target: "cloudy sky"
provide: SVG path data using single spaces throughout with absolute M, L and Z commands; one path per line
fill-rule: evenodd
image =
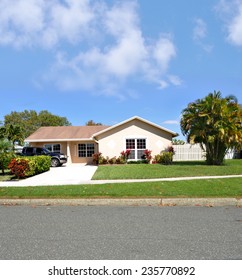
M 0 121 L 12 111 L 35 110 L 47 110 L 54 114 L 67 117 L 73 125 L 84 125 L 89 119 L 111 125 L 137 115 L 181 134 L 179 124 L 180 114 L 188 103 L 202 97 L 215 90 L 222 92 L 223 96 L 234 94 L 242 103 L 242 0 L 148 0 L 9 0 L 0 0 Z

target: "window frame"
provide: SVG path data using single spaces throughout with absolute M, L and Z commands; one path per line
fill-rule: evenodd
M 145 137 L 128 137 L 126 138 L 125 139 L 125 148 L 131 150 L 131 151 L 128 161 L 133 160 L 135 161 L 142 160 L 142 155 L 145 153 L 143 153 L 141 152 L 147 149 L 147 138 Z M 128 142 L 133 143 L 127 146 Z M 140 155 L 141 153 L 143 154 L 141 155 Z M 134 146 L 133 144 L 134 142 Z
M 43 147 L 47 149 L 51 152 L 57 153 L 61 153 L 61 148 L 62 148 L 60 143 L 47 143 L 46 145 L 45 143 Z M 55 145 L 59 145 L 59 150 L 54 150 L 54 147 Z M 51 149 L 48 149 L 50 148 L 46 146 L 51 146 Z
M 78 143 L 77 148 L 77 154 L 79 158 L 91 158 L 92 156 L 95 152 L 95 144 L 93 143 Z

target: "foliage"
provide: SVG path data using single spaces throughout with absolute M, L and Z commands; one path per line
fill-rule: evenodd
M 100 152 L 98 153 L 94 153 L 92 156 L 94 165 L 95 164 L 99 164 L 99 160 L 101 159 L 102 155 L 102 153 Z
M 54 115 L 49 112 L 45 110 L 44 111 L 40 111 L 39 114 L 35 111 L 33 110 L 27 111 L 29 110 L 25 110 L 22 112 L 18 112 L 14 111 L 4 117 L 4 126 L 7 127 L 11 125 L 17 126 L 21 128 L 23 132 L 22 138 L 24 139 L 26 138 L 40 127 L 43 126 L 67 126 L 72 124 L 67 120 L 67 118 L 66 117 L 62 117 L 55 115 Z
M 123 157 L 122 156 L 118 156 L 120 157 L 116 158 L 116 164 L 125 164 L 125 161 Z
M 49 156 L 44 155 L 42 156 L 37 156 L 25 157 L 21 157 L 28 161 L 29 166 L 29 170 L 30 171 L 26 172 L 26 177 L 33 176 L 47 171 L 50 169 L 51 161 L 51 157 Z
M 144 152 L 144 158 L 146 162 L 146 163 L 150 163 L 150 162 L 152 158 L 151 153 L 153 152 L 150 150 L 146 149 Z
M 8 167 L 15 176 L 20 179 L 31 176 L 36 175 L 49 170 L 50 169 L 51 157 L 47 156 L 34 156 L 32 157 L 19 157 L 12 159 L 8 166 Z
M 172 145 L 184 145 L 185 143 L 185 141 L 178 139 L 173 139 L 172 141 Z
M 124 162 L 127 162 L 130 154 L 131 154 L 131 150 L 130 149 L 126 149 L 126 151 L 123 151 L 119 154 L 121 154 L 121 158 L 122 158 Z
M 16 178 L 21 179 L 26 177 L 26 173 L 29 171 L 29 167 L 28 160 L 21 158 L 15 158 L 13 159 L 12 159 L 8 166 L 8 167 L 11 171 L 11 173 L 15 175 Z
M 22 144 L 24 139 L 23 138 L 23 130 L 20 126 L 11 124 L 6 126 L 1 126 L 0 129 L 0 139 L 5 139 L 5 138 L 12 142 L 12 149 L 14 149 L 14 145 L 17 140 L 20 144 Z
M 7 169 L 8 165 L 12 158 L 14 158 L 14 153 L 12 151 L 12 143 L 7 140 L 0 139 L 0 168 L 3 174 L 5 173 L 5 169 Z
M 182 132 L 187 138 L 188 142 L 192 144 L 199 143 L 204 151 L 206 152 L 206 163 L 212 165 L 222 165 L 226 152 L 230 149 L 241 147 L 242 139 L 242 112 L 235 96 L 229 96 L 222 99 L 221 93 L 215 91 L 212 93 L 208 94 L 205 98 L 196 100 L 196 101 L 189 104 L 182 112 L 182 116 L 180 124 Z
M 86 122 L 86 126 L 101 126 L 104 124 L 100 123 L 97 123 L 92 120 L 90 120 Z
M 172 152 L 162 151 L 164 152 L 159 153 L 161 154 L 155 155 L 155 161 L 153 162 L 163 164 L 165 165 L 169 165 L 172 164 L 173 160 L 173 154 Z
M 160 152 L 160 154 L 156 155 L 155 155 L 153 163 L 159 163 L 161 164 L 168 165 L 172 164 L 173 160 L 173 156 L 175 153 L 173 146 L 170 146 L 165 149 L 165 150 Z

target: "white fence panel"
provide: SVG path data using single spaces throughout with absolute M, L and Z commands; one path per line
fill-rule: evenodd
M 188 144 L 183 144 L 185 145 L 173 145 L 174 151 L 175 151 L 175 155 L 173 156 L 173 160 L 176 161 L 188 161 L 199 160 L 203 160 L 205 159 L 204 154 L 199 144 L 192 145 Z
M 188 161 L 201 160 L 205 160 L 205 154 L 203 150 L 201 148 L 199 144 L 189 145 L 191 144 L 185 144 L 183 145 L 173 145 L 174 151 L 175 151 L 175 155 L 173 156 L 173 160 L 176 161 Z M 235 152 L 232 150 L 231 150 L 226 154 L 225 159 L 233 159 L 235 156 Z

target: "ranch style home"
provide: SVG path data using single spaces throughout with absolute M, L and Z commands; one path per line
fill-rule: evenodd
M 171 145 L 172 138 L 177 136 L 178 134 L 149 121 L 137 116 L 131 118 L 112 126 L 76 126 L 42 127 L 25 139 L 31 146 L 44 147 L 54 152 L 62 152 L 68 156 L 68 163 L 80 163 L 93 164 L 92 154 L 101 152 L 103 156 L 111 158 L 120 156 L 120 152 L 130 149 L 131 153 L 129 159 L 134 160 L 138 160 L 142 158 L 145 149 L 148 149 L 152 151 L 152 156 L 158 154 L 169 146 Z

